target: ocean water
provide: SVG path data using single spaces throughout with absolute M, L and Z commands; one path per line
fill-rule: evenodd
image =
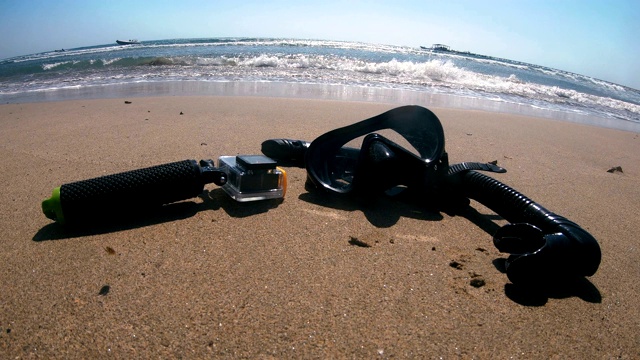
M 439 52 L 418 48 L 347 42 L 310 40 L 242 38 L 213 38 L 147 41 L 134 45 L 110 44 L 54 51 L 0 60 L 0 103 L 61 100 L 72 98 L 193 94 L 302 96 L 351 100 L 382 101 L 503 111 L 536 115 L 640 132 L 640 91 L 587 76 L 511 60 L 456 52 Z

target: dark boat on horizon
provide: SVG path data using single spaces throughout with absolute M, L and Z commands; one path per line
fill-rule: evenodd
M 134 39 L 129 39 L 131 40 L 116 40 L 116 43 L 120 45 L 127 45 L 133 44 L 137 44 L 141 43 L 139 41 Z

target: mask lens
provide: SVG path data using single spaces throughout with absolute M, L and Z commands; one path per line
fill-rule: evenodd
M 389 111 L 369 119 L 341 128 L 326 133 L 312 142 L 306 154 L 306 164 L 309 177 L 316 186 L 336 193 L 347 193 L 351 191 L 355 178 L 358 183 L 377 180 L 373 179 L 360 179 L 357 172 L 360 150 L 343 146 L 353 140 L 373 132 L 387 129 L 395 131 L 418 152 L 420 156 L 414 156 L 424 165 L 438 160 L 444 152 L 444 133 L 439 120 L 432 112 L 425 108 L 417 106 L 404 106 Z M 369 177 L 376 172 L 366 172 Z M 381 174 L 378 176 L 389 176 L 394 174 Z M 401 149 L 408 153 L 413 153 L 405 149 Z

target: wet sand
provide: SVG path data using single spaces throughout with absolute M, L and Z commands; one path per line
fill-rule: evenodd
M 0 195 L 0 225 L 3 233 L 0 266 L 0 355 L 4 358 L 186 357 L 263 358 L 640 358 L 637 216 L 640 211 L 640 136 L 636 133 L 537 118 L 485 112 L 432 108 L 443 124 L 450 161 L 496 161 L 509 172 L 491 175 L 555 212 L 578 223 L 598 239 L 604 256 L 598 273 L 565 287 L 533 292 L 511 284 L 499 265 L 506 256 L 492 246 L 492 233 L 506 222 L 475 201 L 467 216 L 453 216 L 416 205 L 381 198 L 364 207 L 350 201 L 324 197 L 305 190 L 306 170 L 287 167 L 289 185 L 285 201 L 237 204 L 214 185 L 208 185 L 203 196 L 167 207 L 159 213 L 142 215 L 138 221 L 77 231 L 59 226 L 41 214 L 40 204 L 56 186 L 69 182 L 186 159 L 214 159 L 222 155 L 259 154 L 261 141 L 270 138 L 312 139 L 329 130 L 376 115 L 398 105 L 280 98 L 192 96 L 89 100 L 0 105 L 0 178 L 5 189 Z M 370 247 L 352 245 L 355 237 Z M 482 279 L 484 286 L 472 286 L 473 279 Z M 624 172 L 606 172 L 619 165 Z

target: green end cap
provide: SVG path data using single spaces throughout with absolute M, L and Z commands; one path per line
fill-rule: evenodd
M 47 199 L 42 202 L 42 210 L 46 217 L 55 221 L 62 224 L 64 223 L 64 217 L 61 204 L 60 197 L 60 187 L 56 187 L 53 191 L 51 198 Z

